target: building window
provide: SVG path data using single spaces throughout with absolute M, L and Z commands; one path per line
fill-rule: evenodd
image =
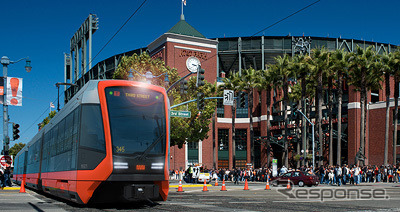
M 238 100 L 237 102 L 236 117 L 237 118 L 248 118 L 248 97 L 247 93 L 243 93 L 245 94 L 245 99 L 244 103 L 245 101 L 244 107 L 241 107 L 240 102 L 242 101 Z M 240 94 L 239 97 L 240 99 Z
M 229 129 L 218 129 L 218 147 L 219 151 L 228 150 L 229 146 Z
M 239 151 L 246 151 L 247 149 L 247 129 L 236 129 L 235 136 L 236 134 L 235 138 L 236 150 Z
M 217 99 L 217 117 L 222 118 L 224 118 L 224 110 L 223 99 Z
M 197 151 L 198 147 L 198 142 L 188 142 L 188 149 L 196 149 Z
M 397 124 L 400 124 L 400 110 L 398 110 L 397 119 Z M 394 108 L 392 111 L 393 111 L 393 118 L 395 113 L 395 112 Z M 395 119 L 394 117 L 393 119 L 393 125 L 395 120 Z
M 188 164 L 190 165 L 194 165 L 199 163 L 198 156 L 198 142 L 188 142 L 187 146 L 188 148 Z
M 371 93 L 371 102 L 374 103 L 379 101 L 379 90 L 372 90 Z
M 399 147 L 400 143 L 400 131 L 397 131 L 397 144 Z

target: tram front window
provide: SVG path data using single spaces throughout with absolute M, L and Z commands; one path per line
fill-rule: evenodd
M 159 156 L 165 153 L 166 137 L 165 102 L 163 95 L 159 92 L 138 87 L 109 87 L 105 89 L 110 125 L 113 148 L 113 154 L 124 156 L 133 156 L 142 157 Z

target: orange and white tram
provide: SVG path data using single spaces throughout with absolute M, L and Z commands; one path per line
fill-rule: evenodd
M 26 187 L 43 191 L 62 198 L 82 204 L 86 204 L 90 202 L 127 202 L 146 199 L 153 200 L 166 200 L 169 189 L 169 145 L 170 135 L 169 112 L 169 103 L 165 89 L 154 85 L 139 82 L 119 80 L 92 80 L 87 83 L 51 120 L 48 124 L 37 133 L 34 137 L 18 154 L 15 159 L 14 174 L 13 180 L 20 184 L 25 177 Z

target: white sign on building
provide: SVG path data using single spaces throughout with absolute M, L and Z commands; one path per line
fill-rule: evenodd
M 226 105 L 233 106 L 234 100 L 234 92 L 231 90 L 224 90 L 223 99 L 223 105 Z

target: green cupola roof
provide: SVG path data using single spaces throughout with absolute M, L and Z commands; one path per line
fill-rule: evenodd
M 184 35 L 196 37 L 203 38 L 207 38 L 203 35 L 189 24 L 185 21 L 184 15 L 182 14 L 179 22 L 168 31 L 168 33 L 171 33 Z

